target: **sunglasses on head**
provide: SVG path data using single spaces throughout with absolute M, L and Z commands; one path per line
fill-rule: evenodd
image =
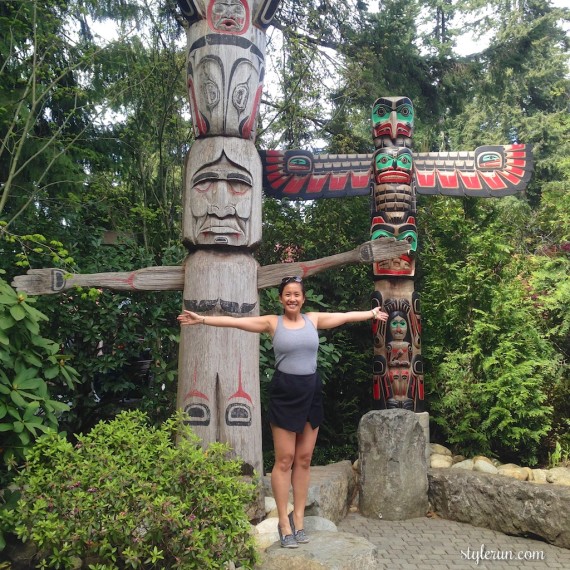
M 300 283 L 302 282 L 302 278 L 298 276 L 292 276 L 288 277 L 284 277 L 282 280 L 282 284 L 284 284 L 292 282 Z

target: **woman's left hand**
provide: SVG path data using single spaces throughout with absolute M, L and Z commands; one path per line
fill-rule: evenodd
M 378 307 L 374 307 L 372 310 L 373 315 L 372 319 L 377 320 L 386 321 L 388 318 L 388 313 L 381 311 Z
M 177 318 L 181 325 L 192 325 L 199 324 L 204 322 L 204 316 L 198 314 L 187 310 L 184 310 L 182 314 L 180 314 Z

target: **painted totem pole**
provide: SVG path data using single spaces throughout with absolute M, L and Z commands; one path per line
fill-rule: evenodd
M 257 118 L 265 71 L 265 31 L 279 2 L 264 0 L 178 0 L 187 25 L 187 86 L 196 140 L 188 152 L 184 178 L 183 242 L 190 252 L 185 262 L 184 283 L 184 307 L 208 315 L 259 315 L 257 283 L 258 265 L 251 253 L 261 239 L 261 162 L 254 144 Z M 226 441 L 239 452 L 247 473 L 262 472 L 260 396 L 259 391 L 259 342 L 257 336 L 233 329 L 205 327 L 182 327 L 180 348 L 177 406 L 188 413 L 190 423 L 203 442 Z
M 374 325 L 373 396 L 384 409 L 401 408 L 418 412 L 423 412 L 424 394 L 423 369 L 421 355 L 421 319 L 418 296 L 414 289 L 415 261 L 414 254 L 417 248 L 416 203 L 413 185 L 413 159 L 411 150 L 414 115 L 412 102 L 407 97 L 383 97 L 374 102 L 372 113 L 372 134 L 376 149 L 372 162 L 371 206 L 372 214 L 371 238 L 392 237 L 409 243 L 410 252 L 387 261 L 375 263 L 373 267 L 373 277 L 376 283 L 373 298 L 379 307 L 390 315 L 387 321 Z

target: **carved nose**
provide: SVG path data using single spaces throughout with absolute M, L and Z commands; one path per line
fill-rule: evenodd
M 224 181 L 217 181 L 210 195 L 210 201 L 208 205 L 208 214 L 212 214 L 221 217 L 235 214 L 235 206 L 229 202 L 229 192 L 230 190 L 228 182 Z

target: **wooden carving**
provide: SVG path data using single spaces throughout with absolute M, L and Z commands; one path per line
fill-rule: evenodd
M 481 146 L 474 151 L 464 152 L 422 153 L 411 152 L 414 193 L 482 197 L 499 197 L 524 192 L 533 171 L 532 144 L 507 145 Z M 366 195 L 370 193 L 371 164 L 382 181 L 382 161 L 387 159 L 383 150 L 368 154 L 343 155 L 329 154 L 314 155 L 309 151 L 273 151 L 260 151 L 263 167 L 264 192 L 272 197 L 304 200 L 312 199 Z M 406 153 L 394 145 L 392 152 Z M 385 141 L 386 135 L 374 139 Z M 403 140 L 401 133 L 397 140 Z
M 389 315 L 388 321 L 375 323 L 373 327 L 374 348 L 373 369 L 373 396 L 384 409 L 401 408 L 417 412 L 423 411 L 424 404 L 423 371 L 421 352 L 421 324 L 418 297 L 414 290 L 415 254 L 417 247 L 416 207 L 413 177 L 414 156 L 411 150 L 414 118 L 414 111 L 411 101 L 404 97 L 382 97 L 375 102 L 372 112 L 372 136 L 377 149 L 372 158 L 371 240 L 390 237 L 408 245 L 408 252 L 373 265 L 373 276 L 375 283 L 373 302 Z

